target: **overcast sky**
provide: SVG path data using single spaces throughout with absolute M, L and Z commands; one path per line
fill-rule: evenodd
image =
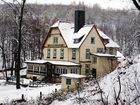
M 26 3 L 30 3 L 45 4 L 64 4 L 68 5 L 72 3 L 73 2 L 75 2 L 77 4 L 80 2 L 84 2 L 85 5 L 90 6 L 91 6 L 97 3 L 98 4 L 103 8 L 110 8 L 108 7 L 120 9 L 125 8 L 130 8 L 133 4 L 129 2 L 133 0 L 25 0 L 28 2 Z M 10 0 L 6 0 L 9 1 L 10 1 Z M 11 0 L 12 1 L 14 0 Z

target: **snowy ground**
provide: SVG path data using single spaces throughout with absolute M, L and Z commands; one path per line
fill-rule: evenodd
M 22 88 L 17 90 L 15 85 L 11 85 L 5 84 L 5 80 L 0 80 L 0 103 L 3 103 L 8 102 L 12 100 L 19 99 L 21 99 L 21 95 L 24 94 L 25 98 L 26 99 L 28 100 L 33 99 L 37 99 L 35 98 L 39 97 L 41 91 L 43 95 L 46 95 L 51 93 L 55 91 L 55 89 L 59 90 L 61 88 L 60 85 L 52 84 L 45 85 L 42 87 L 33 87 L 35 88 L 31 87 L 25 87 L 27 88 L 21 87 Z

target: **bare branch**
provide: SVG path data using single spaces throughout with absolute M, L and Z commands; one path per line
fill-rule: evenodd
M 137 9 L 140 11 L 140 5 L 139 6 L 138 1 L 140 3 L 140 0 L 136 1 L 138 0 L 132 0 Z
M 120 76 L 118 76 L 119 87 L 119 91 L 117 97 L 117 99 L 119 99 L 121 91 L 121 85 Z
M 99 84 L 99 83 L 95 77 L 95 80 L 98 86 L 99 90 L 101 94 L 101 100 L 103 104 L 103 105 L 107 105 L 106 104 L 103 97 L 103 92 Z

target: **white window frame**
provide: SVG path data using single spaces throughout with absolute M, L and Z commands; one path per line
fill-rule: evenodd
M 62 47 L 60 50 L 60 59 L 64 59 L 64 49 Z
M 90 49 L 86 49 L 85 53 L 86 55 L 86 59 L 90 59 Z
M 55 58 L 56 60 L 57 54 L 57 49 L 55 47 L 53 50 L 53 58 Z
M 54 44 L 58 44 L 58 37 L 53 37 L 53 42 Z
M 72 59 L 76 59 L 76 48 L 72 48 Z
M 47 49 L 47 58 L 50 58 L 50 49 L 51 48 Z

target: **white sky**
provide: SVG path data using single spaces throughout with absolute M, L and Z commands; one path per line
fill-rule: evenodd
M 44 4 L 64 4 L 68 5 L 72 3 L 73 2 L 75 2 L 77 4 L 80 2 L 84 2 L 85 5 L 90 6 L 91 6 L 97 3 L 98 4 L 103 8 L 107 9 L 105 8 L 111 8 L 120 9 L 125 8 L 126 9 L 132 7 L 133 4 L 129 2 L 132 2 L 132 0 L 27 0 L 27 3 L 31 3 Z M 14 1 L 12 0 L 5 0 L 8 1 Z M 13 0 L 15 1 L 17 0 Z

